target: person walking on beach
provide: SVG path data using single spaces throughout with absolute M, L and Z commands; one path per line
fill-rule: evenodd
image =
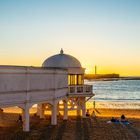
M 91 118 L 95 118 L 96 116 L 94 111 L 93 109 L 91 116 Z
M 95 110 L 95 101 L 93 101 L 93 106 Z

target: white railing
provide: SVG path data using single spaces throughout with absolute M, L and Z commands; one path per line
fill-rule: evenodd
M 72 85 L 70 86 L 69 87 L 69 94 L 92 94 L 92 85 Z

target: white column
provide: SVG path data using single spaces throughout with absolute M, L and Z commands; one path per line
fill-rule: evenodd
M 22 117 L 23 123 L 23 131 L 24 131 L 28 132 L 30 128 L 29 127 L 29 117 L 30 119 L 29 113 L 29 109 L 28 104 L 25 104 L 25 106 L 23 110 L 22 111 L 23 115 L 22 113 L 23 119 Z
M 64 103 L 64 115 L 63 119 L 66 120 L 68 119 L 68 109 L 67 100 L 63 101 Z
M 52 104 L 52 109 L 51 122 L 52 125 L 57 125 L 57 104 L 54 100 L 53 106 Z
M 58 101 L 57 108 L 57 116 L 59 116 L 59 103 Z
M 37 116 L 40 116 L 40 107 L 38 103 L 37 106 Z
M 25 111 L 26 110 L 22 109 L 22 123 L 25 119 Z
M 82 102 L 82 117 L 85 118 L 86 116 L 86 108 L 85 97 Z
M 44 112 L 45 114 L 45 109 L 43 104 L 39 105 L 41 106 L 40 111 L 40 118 L 45 118 Z
M 80 116 L 81 114 L 81 108 L 79 104 L 77 106 L 77 116 Z

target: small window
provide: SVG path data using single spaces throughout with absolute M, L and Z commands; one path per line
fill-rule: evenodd
M 70 74 L 72 75 L 68 75 L 68 85 L 82 85 L 83 83 L 83 75 L 78 75 Z

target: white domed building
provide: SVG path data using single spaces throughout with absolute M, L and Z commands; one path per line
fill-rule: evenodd
M 62 69 L 66 69 L 68 73 L 68 87 L 67 100 L 66 98 L 64 102 L 67 102 L 65 106 L 63 105 L 65 104 L 59 104 L 59 110 L 63 110 L 60 108 L 66 108 L 66 113 L 64 113 L 64 119 L 67 119 L 67 111 L 70 110 L 77 110 L 77 115 L 81 115 L 81 110 L 82 112 L 82 116 L 85 117 L 86 109 L 86 98 L 87 100 L 90 98 L 94 95 L 92 92 L 92 86 L 90 85 L 85 85 L 84 82 L 84 76 L 85 68 L 82 68 L 82 66 L 78 59 L 70 55 L 64 53 L 64 52 L 61 48 L 60 54 L 57 54 L 52 56 L 48 58 L 43 62 L 42 67 L 46 68 Z
M 50 110 L 51 112 L 51 124 L 56 126 L 57 122 L 57 114 L 59 111 L 63 111 L 64 119 L 68 119 L 68 110 L 77 110 L 77 115 L 81 115 L 81 111 L 83 117 L 85 117 L 86 107 L 86 101 L 94 95 L 92 92 L 92 85 L 84 85 L 84 75 L 85 69 L 82 67 L 80 62 L 74 57 L 70 55 L 64 53 L 61 48 L 60 54 L 55 55 L 48 58 L 43 62 L 42 67 L 17 66 L 0 65 L 0 84 L 1 82 L 0 89 L 0 108 L 11 107 L 15 106 L 20 108 L 22 113 L 23 119 L 23 131 L 30 131 L 30 109 L 32 106 L 37 104 L 37 114 L 41 117 L 39 118 L 44 118 L 45 111 Z
M 44 67 L 59 68 L 67 68 L 65 69 L 70 68 L 81 68 L 81 64 L 80 64 L 79 60 L 72 56 L 67 54 L 64 54 L 64 52 L 61 48 L 60 54 L 54 55 L 46 59 L 42 65 Z
M 68 85 L 79 85 L 83 84 L 84 80 L 83 82 L 84 79 L 83 78 L 85 69 L 83 68 L 82 67 L 80 62 L 79 61 L 79 60 L 72 56 L 67 54 L 64 54 L 63 50 L 61 48 L 60 54 L 55 55 L 50 57 L 46 59 L 42 65 L 42 67 L 47 68 L 57 68 L 66 69 L 68 72 Z

